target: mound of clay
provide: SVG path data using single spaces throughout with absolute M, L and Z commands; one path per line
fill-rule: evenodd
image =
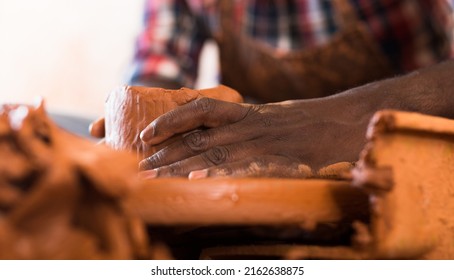
M 122 205 L 122 201 L 131 191 L 135 185 L 136 169 L 135 158 L 125 153 L 116 152 L 106 147 L 98 146 L 63 131 L 50 121 L 41 105 L 37 108 L 20 105 L 3 105 L 0 110 L 0 259 L 127 259 L 144 257 L 147 243 L 141 222 L 128 214 Z

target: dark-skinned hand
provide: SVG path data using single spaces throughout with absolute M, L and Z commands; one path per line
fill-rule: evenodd
M 199 99 L 180 107 L 161 116 L 151 123 L 142 133 L 142 139 L 150 145 L 156 145 L 161 148 L 157 153 L 141 162 L 141 168 L 148 171 L 142 172 L 145 177 L 188 176 L 194 178 L 222 176 L 235 176 L 239 177 L 256 176 L 303 177 L 307 175 L 308 169 L 306 165 L 317 171 L 320 167 L 336 162 L 357 160 L 360 151 L 364 145 L 366 128 L 373 113 L 382 109 L 393 109 L 418 112 L 450 118 L 454 118 L 454 100 L 452 93 L 454 86 L 454 59 L 403 76 L 376 82 L 325 98 L 258 105 L 229 103 L 208 99 Z M 104 123 L 101 119 L 93 123 L 92 134 L 101 138 L 104 133 Z M 182 133 L 183 137 L 171 137 Z
M 221 176 L 242 177 L 258 176 L 263 177 L 307 177 L 311 167 L 314 171 L 323 166 L 340 161 L 355 161 L 364 142 L 365 129 L 368 119 L 364 118 L 351 118 L 351 112 L 347 112 L 349 117 L 342 118 L 342 111 L 334 112 L 335 107 L 333 102 L 321 102 L 317 100 L 293 101 L 260 105 L 230 103 L 207 98 L 202 98 L 182 106 L 159 117 L 144 129 L 141 134 L 142 141 L 150 145 L 159 145 L 162 149 L 140 163 L 141 170 L 150 170 L 142 173 L 145 178 L 180 176 L 189 176 L 190 179 Z M 184 135 L 177 140 L 168 141 L 172 136 L 180 133 Z

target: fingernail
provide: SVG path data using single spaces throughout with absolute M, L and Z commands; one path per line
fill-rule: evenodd
M 151 140 L 153 138 L 154 134 L 154 130 L 152 126 L 148 126 L 143 130 L 141 131 L 140 136 L 140 137 L 143 142 L 147 142 Z
M 153 179 L 157 177 L 158 176 L 158 172 L 157 169 L 154 169 L 150 170 L 139 172 L 139 177 L 142 179 Z
M 189 176 L 187 177 L 191 180 L 195 179 L 199 179 L 206 178 L 208 175 L 208 170 L 206 169 L 202 170 L 199 170 L 190 172 Z

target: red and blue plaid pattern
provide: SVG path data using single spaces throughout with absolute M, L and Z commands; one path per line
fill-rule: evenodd
M 211 38 L 220 29 L 219 14 L 216 0 L 146 0 L 145 27 L 138 39 L 130 83 L 148 77 L 157 77 L 178 82 L 182 85 L 192 87 L 196 78 L 200 52 L 205 41 Z M 359 19 L 367 26 L 371 34 L 395 68 L 396 72 L 402 73 L 426 66 L 448 58 L 453 54 L 453 20 L 452 7 L 454 0 L 344 0 L 350 2 Z M 320 46 L 326 43 L 339 30 L 340 26 L 331 0 L 234 0 L 235 19 L 240 31 L 257 40 L 267 43 L 278 51 L 283 52 Z

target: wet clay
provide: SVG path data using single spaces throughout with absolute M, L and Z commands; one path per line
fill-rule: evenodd
M 368 132 L 368 142 L 350 176 L 351 180 L 285 179 L 252 178 L 246 179 L 203 179 L 199 180 L 173 179 L 138 180 L 136 158 L 129 153 L 116 151 L 101 145 L 97 145 L 61 130 L 46 117 L 42 104 L 36 108 L 22 105 L 2 105 L 0 111 L 0 259 L 102 259 L 173 258 L 177 248 L 190 248 L 196 243 L 201 254 L 194 257 L 239 259 L 243 258 L 376 259 L 453 259 L 454 221 L 452 214 L 454 210 L 454 121 L 412 113 L 385 111 L 377 113 L 371 121 Z M 331 177 L 352 167 L 347 163 L 340 163 L 318 171 L 317 176 Z M 150 246 L 144 222 L 148 225 L 154 239 Z M 229 242 L 213 247 L 213 236 L 222 237 L 215 240 Z M 174 235 L 161 234 L 169 228 L 175 228 Z M 320 238 L 319 232 L 324 234 L 330 238 Z M 295 234 L 301 243 L 294 243 Z M 265 237 L 267 242 L 257 243 Z M 334 244 L 331 237 L 340 241 Z
M 221 85 L 214 88 L 199 90 L 195 90 L 187 88 L 182 88 L 178 90 L 171 90 L 159 88 L 154 88 L 134 86 L 127 86 L 121 87 L 113 91 L 108 97 L 105 106 L 105 127 L 106 135 L 105 140 L 108 145 L 117 150 L 126 150 L 131 151 L 137 154 L 138 159 L 142 159 L 151 155 L 156 151 L 155 147 L 145 145 L 141 140 L 139 136 L 141 131 L 157 117 L 177 107 L 185 104 L 202 97 L 207 97 L 230 102 L 242 102 L 243 100 L 240 94 L 236 91 L 226 86 Z
M 148 252 L 147 237 L 141 220 L 134 217 L 127 213 L 121 204 L 136 185 L 136 177 L 135 158 L 129 154 L 114 151 L 101 145 L 95 146 L 91 142 L 72 135 L 60 129 L 47 117 L 41 104 L 37 108 L 21 105 L 3 105 L 0 110 L 0 259 L 126 259 L 146 257 Z

